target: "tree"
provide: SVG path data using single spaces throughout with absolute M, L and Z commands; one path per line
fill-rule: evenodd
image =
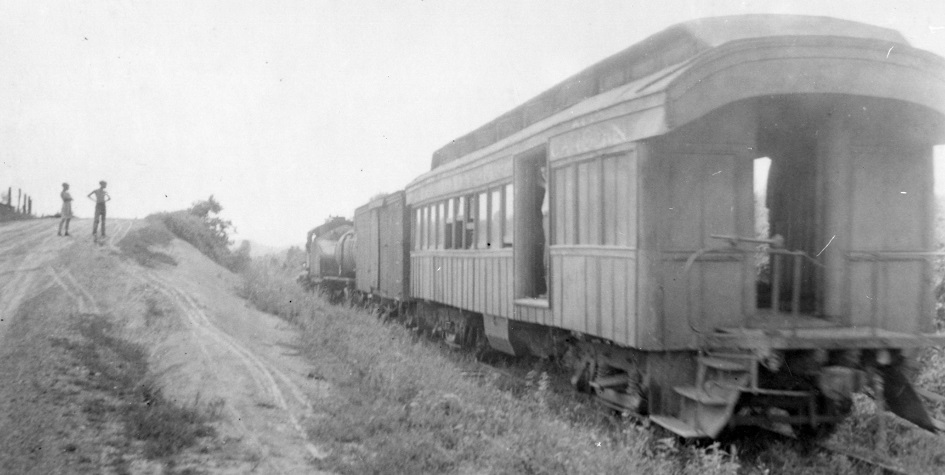
M 210 229 L 214 236 L 222 245 L 227 246 L 231 244 L 229 237 L 229 231 L 235 231 L 231 221 L 222 219 L 218 215 L 223 209 L 222 205 L 211 196 L 206 200 L 194 202 L 188 210 L 190 214 L 202 219 Z

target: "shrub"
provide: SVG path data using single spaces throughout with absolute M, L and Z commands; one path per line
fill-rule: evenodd
M 220 218 L 217 214 L 222 210 L 222 206 L 211 195 L 208 200 L 196 202 L 187 210 L 159 213 L 148 216 L 148 219 L 158 220 L 173 234 L 192 245 L 202 253 L 214 261 L 234 272 L 239 272 L 245 269 L 250 260 L 249 253 L 249 243 L 244 241 L 243 245 L 235 252 L 230 249 L 229 231 L 233 229 L 232 222 Z

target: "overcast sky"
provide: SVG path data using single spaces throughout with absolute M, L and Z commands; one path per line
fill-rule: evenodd
M 61 182 L 70 182 L 79 217 L 91 217 L 94 205 L 83 197 L 102 179 L 109 181 L 110 216 L 132 218 L 158 211 L 186 208 L 191 202 L 215 194 L 242 237 L 271 245 L 301 244 L 306 231 L 332 214 L 349 216 L 372 195 L 401 189 L 413 178 L 429 169 L 431 152 L 595 62 L 677 22 L 707 16 L 752 13 L 794 13 L 840 17 L 897 29 L 914 45 L 945 56 L 945 3 L 941 0 L 860 1 L 815 0 L 521 1 L 504 0 L 368 1 L 71 1 L 1 0 L 0 5 L 0 187 L 20 188 L 34 197 L 34 213 L 56 213 Z

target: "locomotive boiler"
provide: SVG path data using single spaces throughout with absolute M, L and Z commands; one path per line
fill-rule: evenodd
M 353 230 L 353 222 L 341 217 L 330 217 L 321 225 L 314 228 L 307 233 L 305 246 L 307 258 L 305 264 L 305 270 L 299 277 L 299 283 L 308 289 L 321 288 L 334 298 L 342 296 L 345 290 L 352 287 L 356 271 L 356 264 L 354 256 L 356 245 L 356 236 Z

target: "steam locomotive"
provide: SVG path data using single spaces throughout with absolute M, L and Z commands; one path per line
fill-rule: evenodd
M 356 210 L 353 223 L 340 218 L 313 229 L 306 238 L 310 261 L 305 281 L 402 310 L 461 347 L 485 344 L 507 353 L 566 358 L 573 366 L 572 382 L 615 409 L 640 414 L 683 437 L 716 437 L 728 426 L 786 423 L 805 436 L 823 435 L 851 412 L 851 395 L 872 383 L 891 411 L 929 430 L 936 428 L 905 374 L 917 350 L 945 342 L 933 329 L 933 145 L 945 143 L 945 59 L 910 46 L 899 32 L 834 18 L 779 15 L 750 15 L 700 19 L 675 25 L 592 66 L 433 153 L 431 170 L 413 180 L 404 190 L 376 198 Z

